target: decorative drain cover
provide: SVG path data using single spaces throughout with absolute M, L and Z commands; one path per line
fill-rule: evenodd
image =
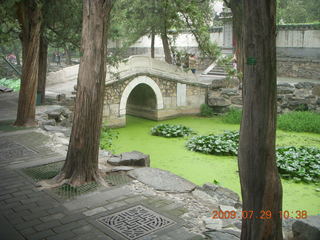
M 175 221 L 174 221 L 159 214 L 141 205 L 135 206 L 116 213 L 98 219 L 97 221 L 102 224 L 110 228 L 124 237 L 130 240 L 134 240 L 139 238 L 150 234 L 175 224 Z

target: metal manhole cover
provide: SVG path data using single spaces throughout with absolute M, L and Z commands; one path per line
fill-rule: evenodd
M 134 240 L 144 236 L 148 235 L 165 228 L 171 226 L 176 223 L 176 222 L 153 211 L 141 205 L 138 205 L 119 212 L 97 219 L 97 221 L 105 226 L 110 228 L 124 237 L 129 240 Z

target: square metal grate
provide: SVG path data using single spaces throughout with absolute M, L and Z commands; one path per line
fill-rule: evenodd
M 38 166 L 22 169 L 22 171 L 36 181 L 50 179 L 58 175 L 62 167 L 63 167 L 64 161 L 56 162 Z M 86 193 L 88 193 L 96 190 L 100 185 L 95 182 L 89 182 L 87 183 L 76 187 L 66 184 L 56 188 L 53 188 L 52 191 L 57 194 L 60 198 L 65 199 L 71 199 Z M 110 184 L 111 186 L 115 186 L 129 183 L 129 182 L 133 180 L 124 173 L 118 172 L 109 172 L 105 177 L 106 182 Z
M 109 228 L 110 228 L 122 236 L 126 239 L 131 240 L 135 240 L 163 229 L 170 226 L 174 225 L 176 222 L 153 211 L 141 205 L 138 205 L 119 212 L 106 216 L 97 219 L 98 222 Z

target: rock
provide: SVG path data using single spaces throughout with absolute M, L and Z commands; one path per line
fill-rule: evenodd
M 320 97 L 320 84 L 319 84 L 313 87 L 315 88 L 312 89 L 312 93 L 315 97 L 316 96 Z
M 69 129 L 64 127 L 59 126 L 55 126 L 45 125 L 44 124 L 43 129 L 47 131 L 66 133 L 70 130 Z
M 127 166 L 117 166 L 119 167 L 114 167 L 112 170 L 112 172 L 121 171 L 130 171 L 135 169 L 135 168 Z
M 241 238 L 237 236 L 240 235 L 236 232 L 234 233 L 222 231 L 208 231 L 203 234 L 209 238 L 207 239 L 220 240 L 238 240 Z
M 49 112 L 48 115 L 48 119 L 55 119 L 57 122 L 59 119 L 59 117 L 61 113 L 60 111 L 52 111 L 54 112 Z
M 295 87 L 298 89 L 312 89 L 315 84 L 310 82 L 300 82 L 296 84 L 295 83 Z
M 277 94 L 290 94 L 294 93 L 294 86 L 293 88 L 290 84 L 289 87 L 287 86 L 279 86 L 278 84 L 277 90 Z
M 240 203 L 240 199 L 238 194 L 229 189 L 210 183 L 205 183 L 202 187 L 203 191 L 204 191 L 210 195 L 215 197 L 219 200 L 219 204 L 228 205 L 238 207 Z
M 119 155 L 113 155 L 108 161 L 111 165 L 120 166 L 150 166 L 150 160 L 149 156 L 137 151 L 132 151 L 134 152 L 126 152 Z
M 231 101 L 228 99 L 221 97 L 215 97 L 209 96 L 208 99 L 208 105 L 214 107 L 226 107 L 230 105 L 231 105 Z
M 310 216 L 306 219 L 297 220 L 297 221 L 293 223 L 292 228 L 293 233 L 294 237 L 295 240 L 319 240 L 320 238 L 320 215 L 316 215 L 318 216 Z
M 167 171 L 155 168 L 143 167 L 145 168 L 138 168 L 134 170 L 128 172 L 129 176 L 136 179 L 141 182 L 152 187 L 157 190 L 175 193 L 179 193 L 190 192 L 195 189 L 196 185 L 187 180 Z
M 44 125 L 55 126 L 56 125 L 56 121 L 54 119 L 50 119 L 48 120 L 44 120 L 41 122 L 43 126 Z
M 233 96 L 235 97 L 231 97 L 231 103 L 234 104 L 238 105 L 242 105 L 242 97 L 240 96 Z
M 292 97 L 288 98 L 288 108 L 292 110 L 296 110 L 303 111 L 308 110 L 308 105 L 307 107 L 308 102 L 307 99 L 299 97 Z
M 203 191 L 199 189 L 195 189 L 192 193 L 193 196 L 207 204 L 210 205 L 211 210 L 215 210 L 214 209 L 218 210 L 219 205 L 218 204 L 218 198 L 217 200 L 216 196 L 212 196 Z
M 231 212 L 232 211 L 236 211 L 236 209 L 234 207 L 225 205 L 220 205 L 219 207 L 221 211 L 226 212 L 227 211 Z
M 212 90 L 223 88 L 229 88 L 238 87 L 239 85 L 239 80 L 237 78 L 233 78 L 231 79 L 217 79 L 213 80 L 210 86 L 210 89 L 214 89 Z
M 222 226 L 223 224 L 221 219 L 213 219 L 210 217 L 204 217 L 202 218 L 203 222 L 204 223 L 206 228 L 212 230 L 218 230 L 222 229 Z
M 221 92 L 222 95 L 232 96 L 236 96 L 239 95 L 238 89 L 230 88 L 224 88 L 226 89 L 222 89 Z

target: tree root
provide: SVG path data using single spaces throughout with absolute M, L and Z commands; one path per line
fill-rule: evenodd
M 67 184 L 74 187 L 78 187 L 88 182 L 81 180 L 84 179 L 79 177 L 81 176 L 73 176 L 70 178 L 65 178 L 65 174 L 61 171 L 58 175 L 51 179 L 44 180 L 37 182 L 38 189 L 42 190 L 45 189 L 57 188 L 65 184 Z M 93 181 L 105 187 L 110 187 L 110 184 L 107 183 L 103 177 L 106 174 L 102 172 L 99 172 L 93 176 Z

